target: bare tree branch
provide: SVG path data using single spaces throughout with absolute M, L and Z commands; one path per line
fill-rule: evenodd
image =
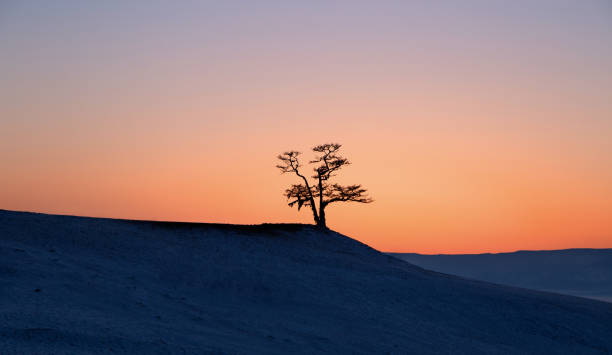
M 287 204 L 292 207 L 296 204 L 299 211 L 302 206 L 311 206 L 311 194 L 306 186 L 302 184 L 295 184 L 285 191 L 285 195 L 289 201 L 295 199 Z
M 314 168 L 315 174 L 313 178 L 324 180 L 329 180 L 330 177 L 334 176 L 334 172 L 346 165 L 350 164 L 349 160 L 336 154 L 336 153 L 341 147 L 341 145 L 336 143 L 332 143 L 328 144 L 325 144 L 314 147 L 312 150 L 321 154 L 308 163 L 321 163 L 319 166 Z
M 360 185 L 356 185 L 342 186 L 338 184 L 334 184 L 329 187 L 325 193 L 325 195 L 328 199 L 323 202 L 327 205 L 336 202 L 351 202 L 366 203 L 370 203 L 375 201 L 366 195 L 367 190 Z
M 307 203 L 303 201 L 306 201 L 309 203 L 306 205 L 311 207 L 316 224 L 319 224 L 319 215 L 315 206 L 313 193 L 307 178 L 299 172 L 300 164 L 298 158 L 300 152 L 296 151 L 289 151 L 282 154 L 277 157 L 282 163 L 276 166 L 276 167 L 280 169 L 282 174 L 286 173 L 293 172 L 304 181 L 304 185 L 292 185 L 292 188 L 286 190 L 285 196 L 286 194 L 287 199 L 296 198 L 296 200 L 289 203 L 290 208 L 297 203 L 299 211 L 303 205 Z

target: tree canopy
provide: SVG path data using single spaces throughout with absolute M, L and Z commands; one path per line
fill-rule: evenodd
M 342 168 L 350 164 L 347 159 L 338 154 L 342 144 L 328 143 L 313 147 L 312 151 L 318 154 L 307 164 L 314 164 L 314 174 L 309 177 L 315 180 L 312 184 L 303 172 L 299 157 L 301 153 L 297 151 L 288 151 L 277 156 L 280 162 L 277 166 L 283 173 L 293 173 L 300 179 L 300 183 L 292 184 L 284 193 L 290 207 L 297 206 L 298 210 L 305 206 L 311 208 L 316 225 L 327 229 L 325 209 L 331 203 L 344 202 L 370 203 L 374 201 L 367 195 L 367 190 L 358 184 L 345 186 L 328 181 Z

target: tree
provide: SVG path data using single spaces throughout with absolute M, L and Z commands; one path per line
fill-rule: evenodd
M 342 202 L 370 203 L 374 201 L 366 195 L 367 190 L 360 185 L 352 185 L 344 186 L 329 182 L 330 178 L 334 177 L 337 171 L 343 167 L 350 164 L 348 160 L 337 153 L 342 145 L 335 143 L 330 143 L 317 146 L 311 149 L 318 154 L 309 164 L 319 164 L 314 169 L 314 175 L 310 176 L 316 181 L 311 185 L 308 178 L 301 171 L 302 166 L 298 158 L 301 153 L 297 151 L 289 151 L 277 156 L 281 163 L 276 166 L 284 173 L 293 173 L 301 179 L 301 183 L 292 185 L 284 193 L 288 200 L 290 208 L 297 204 L 298 211 L 304 206 L 309 206 L 312 211 L 315 224 L 322 228 L 327 228 L 325 210 L 331 203 Z

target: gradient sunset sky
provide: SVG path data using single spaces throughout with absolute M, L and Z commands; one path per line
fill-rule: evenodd
M 367 205 L 334 205 L 327 210 L 329 227 L 384 251 L 434 253 L 467 253 L 579 247 L 612 247 L 612 3 L 606 0 L 450 1 L 5 1 L 0 6 L 0 208 L 6 209 L 105 217 L 233 223 L 312 222 L 308 210 L 289 209 L 281 193 L 295 179 L 276 170 L 275 155 L 290 149 L 302 150 L 308 160 L 310 147 L 324 142 L 339 142 L 352 164 L 337 178 L 340 183 L 363 183 L 376 201 Z

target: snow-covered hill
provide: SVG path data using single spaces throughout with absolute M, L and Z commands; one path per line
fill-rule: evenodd
M 514 286 L 548 291 L 598 299 L 612 302 L 612 249 L 567 249 L 565 250 L 535 251 L 521 251 L 509 253 L 484 254 L 442 255 L 426 255 L 407 253 L 388 253 L 406 261 L 428 269 L 474 279 Z
M 425 270 L 379 252 L 352 239 L 333 232 L 324 233 L 305 225 L 274 225 L 242 226 L 132 221 L 59 216 L 0 211 L 0 354 L 85 354 L 89 353 L 164 354 L 277 354 L 312 353 L 417 354 L 573 353 L 595 354 L 612 352 L 612 304 L 586 299 L 501 286 L 469 280 Z

